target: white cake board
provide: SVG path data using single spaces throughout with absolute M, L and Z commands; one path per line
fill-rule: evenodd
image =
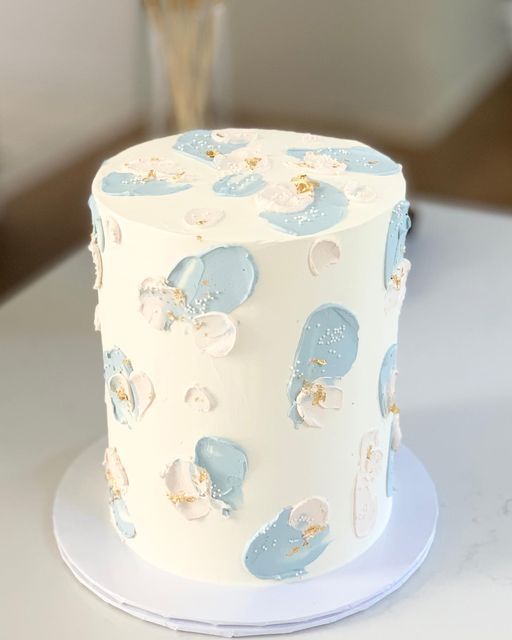
M 139 558 L 119 537 L 110 522 L 107 493 L 100 463 L 106 443 L 103 439 L 88 447 L 71 465 L 61 480 L 54 503 L 54 530 L 59 550 L 65 562 L 79 581 L 103 600 L 137 617 L 173 629 L 230 637 L 286 633 L 333 622 L 368 608 L 400 587 L 419 567 L 426 557 L 434 539 L 438 510 L 435 488 L 425 468 L 407 448 L 402 447 L 395 457 L 394 484 L 396 488 L 391 519 L 384 533 L 372 547 L 360 557 L 342 568 L 320 576 L 289 583 L 271 583 L 260 586 L 230 587 L 188 580 L 158 569 Z

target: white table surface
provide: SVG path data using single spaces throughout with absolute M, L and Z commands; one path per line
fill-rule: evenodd
M 380 638 L 431 640 L 433 636 L 450 638 L 507 640 L 512 637 L 512 433 L 512 216 L 476 212 L 434 203 L 416 204 L 418 215 L 407 253 L 413 264 L 401 325 L 399 360 L 400 374 L 399 397 L 405 441 L 423 460 L 437 484 L 441 506 L 437 538 L 423 567 L 402 589 L 367 611 L 336 624 L 297 634 L 299 638 L 369 640 Z M 101 602 L 75 580 L 60 559 L 51 531 L 52 500 L 61 475 L 73 458 L 105 430 L 101 346 L 91 322 L 95 303 L 90 258 L 82 249 L 0 308 L 0 505 L 0 637 L 12 640 L 33 638 L 59 640 L 66 639 L 152 640 L 187 636 L 133 618 Z

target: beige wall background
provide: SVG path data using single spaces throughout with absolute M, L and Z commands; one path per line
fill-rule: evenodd
M 501 0 L 228 0 L 220 30 L 220 44 L 214 91 L 216 112 L 223 122 L 237 120 L 321 129 L 351 126 L 410 145 L 426 144 L 446 132 L 496 82 L 510 65 L 509 36 Z M 49 2 L 19 0 L 4 5 L 0 25 L 0 187 L 4 197 L 27 183 L 52 172 L 105 140 L 112 139 L 145 116 L 150 122 L 150 134 L 161 132 L 166 99 L 162 83 L 163 75 L 156 59 L 154 45 L 149 47 L 139 0 L 53 0 Z
M 147 92 L 141 68 L 145 64 L 140 12 L 137 0 L 53 0 L 49 2 L 38 0 L 16 0 L 2 4 L 0 31 L 0 197 L 22 189 L 26 183 L 47 175 L 96 146 L 104 139 L 112 139 L 140 118 L 141 105 Z
M 273 120 L 290 118 L 299 124 L 317 121 L 328 127 L 345 123 L 411 144 L 424 144 L 442 135 L 468 111 L 474 104 L 503 74 L 510 65 L 510 38 L 505 17 L 505 3 L 500 0 L 316 0 L 228 0 L 228 19 L 232 60 L 232 93 L 225 96 L 225 103 L 231 104 L 235 114 L 251 117 L 254 113 Z

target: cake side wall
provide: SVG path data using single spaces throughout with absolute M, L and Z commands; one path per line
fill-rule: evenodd
M 377 520 L 368 536 L 357 537 L 354 527 L 354 499 L 363 435 L 376 430 L 380 447 L 387 453 L 390 425 L 379 410 L 378 381 L 384 354 L 397 338 L 398 311 L 384 312 L 384 256 L 391 211 L 361 225 L 282 243 L 243 244 L 257 264 L 258 278 L 253 294 L 229 315 L 237 326 L 237 341 L 229 356 L 217 359 L 199 350 L 194 341 L 194 325 L 177 322 L 167 332 L 153 328 L 140 312 L 139 286 L 147 277 L 164 278 L 183 257 L 205 253 L 211 246 L 193 236 L 177 236 L 119 218 L 123 242 L 103 251 L 103 283 L 99 293 L 99 313 L 104 351 L 118 346 L 130 360 L 134 371 L 145 373 L 153 385 L 155 397 L 142 419 L 130 427 L 117 421 L 107 397 L 109 446 L 116 448 L 130 482 L 124 500 L 137 534 L 125 541 L 137 553 L 156 566 L 191 578 L 226 583 L 264 584 L 248 572 L 243 561 L 247 546 L 258 531 L 284 509 L 314 495 L 325 499 L 329 506 L 329 545 L 307 571 L 312 576 L 348 562 L 369 547 L 386 527 L 393 501 L 386 496 L 386 473 L 379 473 L 374 484 L 378 505 Z M 321 427 L 295 426 L 288 416 L 290 405 L 287 390 L 291 369 L 303 326 L 312 311 L 324 304 L 339 304 L 353 314 L 359 323 L 359 348 L 354 364 L 342 379 L 343 406 Z M 197 441 L 206 436 L 228 439 L 238 444 L 247 454 L 248 470 L 243 483 L 243 504 L 227 518 L 216 508 L 200 519 L 187 520 L 169 499 L 162 471 L 176 459 L 193 460 Z M 334 239 L 342 249 L 338 263 L 314 277 L 307 263 L 311 245 L 320 238 Z M 214 407 L 206 413 L 197 412 L 184 400 L 188 388 L 196 384 L 207 389 Z

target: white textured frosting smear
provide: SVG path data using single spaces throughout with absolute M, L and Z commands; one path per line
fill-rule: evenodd
M 223 219 L 225 215 L 224 211 L 220 209 L 204 208 L 194 208 L 186 212 L 184 218 L 185 223 L 191 227 L 204 228 L 211 227 L 219 223 Z
M 148 408 L 152 403 L 155 397 L 155 395 L 152 383 L 148 376 L 144 372 L 134 371 L 129 375 L 129 383 L 135 398 L 135 402 L 138 410 L 137 419 L 140 420 L 143 416 Z
M 230 144 L 247 144 L 253 142 L 257 139 L 257 134 L 256 130 L 232 128 L 225 128 L 227 129 L 215 130 L 212 131 L 212 139 L 216 142 Z
M 384 304 L 384 308 L 387 313 L 395 311 L 400 313 L 406 294 L 406 287 L 408 275 L 411 268 L 410 260 L 403 258 L 393 273 L 388 283 L 386 290 Z
M 324 153 L 317 153 L 313 151 L 309 151 L 305 153 L 304 158 L 300 161 L 295 163 L 313 173 L 320 173 L 326 175 L 336 175 L 344 173 L 347 167 L 346 163 L 330 156 Z
M 377 198 L 377 193 L 369 186 L 354 181 L 350 181 L 344 186 L 343 191 L 348 200 L 352 202 L 364 204 L 372 202 Z
M 114 244 L 120 244 L 122 239 L 122 234 L 120 226 L 116 220 L 112 217 L 108 217 L 106 221 L 107 235 L 110 241 Z
M 278 213 L 292 213 L 301 211 L 313 203 L 314 199 L 314 192 L 308 192 L 299 193 L 293 184 L 282 183 L 265 186 L 257 195 L 258 207 L 260 211 L 270 211 Z
M 93 235 L 87 249 L 91 252 L 95 273 L 95 278 L 93 288 L 97 290 L 101 288 L 103 283 L 103 263 L 100 249 Z
M 198 385 L 194 385 L 186 391 L 184 401 L 194 410 L 203 413 L 209 412 L 213 407 L 213 401 L 211 396 L 207 389 Z
M 105 449 L 103 464 L 106 478 L 110 488 L 114 495 L 119 496 L 125 493 L 129 484 L 126 472 L 122 464 L 118 453 L 116 447 L 109 447 Z
M 164 471 L 163 475 L 168 492 L 168 497 L 179 513 L 189 520 L 201 518 L 209 513 L 211 506 L 211 483 L 208 472 L 189 461 L 177 459 Z
M 185 182 L 189 180 L 191 176 L 186 176 L 185 172 L 181 166 L 177 163 L 168 159 L 155 157 L 149 158 L 141 158 L 125 162 L 124 167 L 130 172 L 134 174 L 139 181 L 152 180 L 163 180 L 177 182 Z
M 236 326 L 228 315 L 220 312 L 212 312 L 196 316 L 194 323 L 194 334 L 195 342 L 199 349 L 214 357 L 223 357 L 229 354 L 235 345 L 237 332 Z
M 357 537 L 365 537 L 371 533 L 377 520 L 378 510 L 377 485 L 382 475 L 384 455 L 380 446 L 380 439 L 378 430 L 373 430 L 363 436 L 361 444 L 359 468 L 356 478 L 354 498 L 354 527 Z
M 325 527 L 328 521 L 329 509 L 327 502 L 323 498 L 317 497 L 310 497 L 296 504 L 292 509 L 289 516 L 289 525 L 301 531 L 307 530 L 312 527 Z
M 310 269 L 314 276 L 318 276 L 324 270 L 337 264 L 341 256 L 341 250 L 338 244 L 335 240 L 327 239 L 318 239 L 313 242 L 309 252 L 308 261 Z
M 263 171 L 269 168 L 270 162 L 268 158 L 263 152 L 259 146 L 247 146 L 233 151 L 228 154 L 219 154 L 214 157 L 213 162 L 214 166 L 220 171 L 229 174 L 239 174 L 254 171 Z
M 301 390 L 296 399 L 298 413 L 306 426 L 313 427 L 322 427 L 326 426 L 331 411 L 338 411 L 342 408 L 343 402 L 343 392 L 341 386 L 341 380 L 332 380 L 326 381 L 320 378 L 308 385 Z

